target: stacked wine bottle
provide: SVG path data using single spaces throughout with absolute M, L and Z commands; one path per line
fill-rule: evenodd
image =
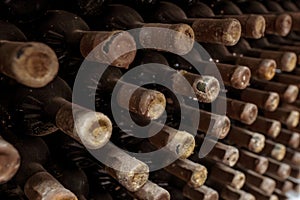
M 174 200 L 190 199 L 195 200 L 272 200 L 300 198 L 300 0 L 74 0 L 70 1 L 64 0 L 1 0 L 0 8 L 0 199 L 6 200 L 54 200 L 103 200 L 107 199 Z

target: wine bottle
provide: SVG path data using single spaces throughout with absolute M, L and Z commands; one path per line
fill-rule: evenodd
M 244 65 L 248 67 L 251 71 L 252 76 L 255 77 L 268 80 L 272 79 L 275 74 L 275 70 L 277 66 L 275 61 L 271 59 L 262 59 L 243 56 L 239 56 L 235 54 L 231 54 L 225 46 L 219 45 L 215 45 L 211 44 L 209 45 L 203 44 L 204 49 L 209 53 L 212 58 L 223 63 L 230 64 Z
M 266 23 L 264 17 L 260 15 L 245 14 L 239 15 L 215 15 L 213 11 L 210 7 L 205 4 L 201 2 L 197 2 L 187 6 L 189 7 L 185 10 L 188 17 L 195 18 L 207 18 L 205 17 L 214 18 L 219 18 L 223 19 L 232 18 L 236 19 L 240 22 L 242 30 L 240 35 L 246 38 L 252 38 L 257 39 L 263 37 L 265 31 L 266 25 Z
M 281 129 L 281 124 L 279 121 L 275 120 L 274 120 L 260 116 L 258 116 L 254 122 L 250 125 L 245 125 L 246 128 L 252 131 L 258 132 L 263 134 L 268 137 L 275 138 L 277 138 L 280 133 Z
M 281 129 L 280 133 L 279 134 L 276 138 L 272 139 L 276 142 L 279 142 L 288 147 L 290 147 L 296 149 L 298 146 L 299 148 L 300 140 L 300 134 L 296 132 L 291 131 L 286 129 Z
M 299 123 L 299 112 L 294 110 L 289 111 L 289 110 L 281 108 L 277 108 L 277 110 L 272 112 L 267 111 L 263 111 L 262 114 L 265 117 L 276 120 L 280 121 L 281 123 L 285 125 L 289 128 L 296 128 Z
M 189 119 L 185 119 L 185 125 L 188 130 L 188 126 L 192 126 L 193 128 L 196 124 L 198 127 L 198 131 L 204 132 L 205 134 L 209 134 L 210 136 L 215 137 L 221 139 L 225 138 L 228 133 L 230 129 L 230 120 L 227 116 L 219 114 L 213 114 L 215 113 L 205 111 L 205 110 L 193 108 L 194 107 L 183 104 L 177 105 L 179 104 L 174 103 L 167 106 L 167 111 L 174 116 L 177 116 L 179 113 L 176 111 L 181 108 L 183 110 L 182 111 L 181 115 L 186 116 L 192 116 L 191 113 L 199 113 L 200 119 L 199 117 L 199 121 L 194 121 L 196 120 L 192 117 Z M 224 103 L 221 104 L 224 105 Z
M 83 95 L 90 96 L 95 95 L 95 104 L 93 101 L 91 105 L 96 105 L 96 110 L 105 110 L 105 112 L 111 112 L 103 105 L 106 104 L 110 108 L 112 107 L 106 102 L 111 102 L 111 105 L 118 106 L 131 112 L 147 120 L 157 119 L 164 113 L 166 105 L 166 99 L 163 93 L 156 90 L 148 89 L 144 87 L 140 87 L 133 82 L 128 81 L 122 78 L 122 71 L 115 67 L 110 66 L 106 67 L 99 63 L 91 62 L 85 62 L 85 66 L 89 70 L 80 78 L 79 78 L 77 83 L 76 88 L 81 91 L 80 96 Z M 115 96 L 109 96 L 114 92 Z
M 18 170 L 20 165 L 20 156 L 18 152 L 15 148 L 15 147 L 5 140 L 0 136 L 0 150 L 1 154 L 0 161 L 1 159 L 0 166 L 0 184 L 6 183 L 8 181 L 14 177 Z
M 172 76 L 170 86 L 173 91 L 186 96 L 189 96 L 193 94 L 192 92 L 194 92 L 199 101 L 208 103 L 213 102 L 218 95 L 220 90 L 219 84 L 215 77 L 190 72 L 186 70 L 177 70 L 177 71 L 167 66 L 169 66 L 168 60 L 161 54 L 157 52 L 151 51 L 138 52 L 138 58 L 133 65 L 136 66 L 147 64 L 153 64 L 153 66 L 148 66 L 146 70 L 141 71 L 137 77 L 131 77 L 130 76 L 131 80 L 138 81 L 139 83 L 152 82 L 156 80 L 160 81 L 163 80 L 168 80 Z M 190 84 L 193 91 L 186 89 L 185 83 L 185 79 L 187 80 Z M 159 66 L 156 64 L 162 64 L 166 66 Z M 169 81 L 165 83 L 168 85 Z
M 228 88 L 229 90 L 230 91 L 226 94 L 230 97 L 234 99 L 240 99 L 240 100 L 249 102 L 254 104 L 258 106 L 257 107 L 267 111 L 275 111 L 277 108 L 279 104 L 280 98 L 278 93 L 274 92 L 270 92 L 266 90 L 260 90 L 251 88 L 247 88 L 243 90 L 236 90 Z
M 131 156 L 121 149 L 117 147 L 112 143 L 108 143 L 103 147 L 99 149 L 87 151 L 85 147 L 81 145 L 77 142 L 62 134 L 57 135 L 53 135 L 52 139 L 48 141 L 50 148 L 52 147 L 52 151 L 54 151 L 56 156 L 75 164 L 80 168 L 86 172 L 93 173 L 93 177 L 100 177 L 102 172 L 108 174 L 116 180 L 121 185 L 131 192 L 134 192 L 138 190 L 147 182 L 149 174 L 149 169 L 147 165 L 139 160 Z M 101 164 L 96 158 L 92 157 L 92 155 L 105 155 L 104 159 Z M 64 154 L 60 153 L 62 152 L 67 152 Z
M 268 34 L 273 34 L 283 36 L 285 36 L 290 32 L 292 24 L 292 19 L 290 15 L 286 14 L 275 14 L 269 13 L 267 9 L 261 4 L 257 2 L 249 1 L 244 1 L 236 2 L 237 4 L 232 3 L 234 2 L 228 1 L 222 1 L 214 5 L 214 9 L 215 13 L 219 14 L 224 14 L 239 15 L 244 13 L 251 14 L 257 14 L 262 15 L 265 19 L 266 23 L 266 27 L 265 32 Z
M 267 38 L 260 38 L 262 39 L 254 40 L 248 40 L 249 44 L 250 42 L 251 47 L 255 48 L 259 48 L 268 50 L 279 51 L 291 51 L 297 54 L 297 63 L 298 65 L 300 61 L 299 59 L 299 55 L 300 53 L 299 48 L 295 47 L 297 46 L 285 45 L 280 45 L 272 43 L 269 42 Z
M 92 111 L 70 102 L 71 98 L 71 90 L 61 78 L 57 77 L 56 79 L 45 87 L 34 89 L 19 85 L 14 91 L 9 91 L 10 89 L 6 87 L 2 87 L 3 91 L 10 97 L 2 101 L 11 101 L 5 103 L 10 110 L 16 124 L 19 124 L 15 128 L 29 135 L 36 136 L 41 136 L 53 133 L 59 129 L 69 136 L 86 145 L 86 147 L 92 149 L 101 147 L 108 142 L 112 131 L 112 124 L 108 117 L 101 113 Z
M 51 164 L 47 168 L 60 183 L 65 187 L 75 194 L 78 199 L 79 200 L 87 200 L 87 199 L 89 192 L 89 184 L 88 179 L 85 173 L 80 169 L 74 165 L 58 159 L 53 159 L 52 157 L 51 162 Z
M 77 200 L 77 197 L 73 193 L 62 186 L 50 173 L 45 170 L 44 165 L 46 164 L 49 157 L 49 150 L 46 145 L 41 138 L 31 138 L 22 136 L 18 136 L 10 130 L 8 128 L 2 127 L 5 131 L 3 132 L 3 136 L 16 147 L 22 159 L 21 163 L 20 168 L 17 173 L 15 179 L 18 184 L 24 188 L 24 192 L 28 199 L 64 199 Z
M 191 200 L 197 200 L 201 199 L 208 200 L 215 200 L 219 199 L 219 195 L 218 192 L 211 188 L 204 185 L 199 188 L 194 188 L 188 185 L 186 185 L 183 189 L 183 195 L 187 198 Z
M 156 184 L 150 181 L 147 181 L 145 185 L 137 191 L 131 194 L 136 198 L 137 198 L 141 200 L 146 200 L 150 199 L 155 200 L 170 200 L 170 195 L 168 191 Z
M 182 160 L 181 158 L 168 166 L 164 168 L 164 170 L 182 180 L 186 183 L 190 185 L 195 188 L 198 188 L 202 186 L 206 180 L 207 176 L 207 170 L 204 166 L 186 159 Z
M 232 125 L 230 131 L 225 139 L 226 140 L 230 143 L 236 145 L 236 146 L 245 148 L 252 152 L 257 153 L 261 152 L 264 148 L 265 144 L 265 137 L 261 134 L 254 132 L 249 131 L 246 129 L 245 129 L 235 126 Z
M 234 188 L 230 186 L 226 186 L 219 184 L 215 182 L 214 181 L 211 185 L 215 189 L 219 192 L 220 197 L 225 200 L 237 200 L 242 199 L 253 200 L 256 198 L 250 193 L 246 192 L 243 190 L 239 189 L 239 190 Z M 210 184 L 208 184 L 209 185 L 210 187 Z
M 189 26 L 185 24 L 172 24 L 150 23 L 145 23 L 142 17 L 133 9 L 127 6 L 118 4 L 109 4 L 102 14 L 96 17 L 89 18 L 88 21 L 93 29 L 116 30 L 125 30 L 138 28 L 138 40 L 141 45 L 145 48 L 149 48 L 153 49 L 173 52 L 180 55 L 183 55 L 187 53 L 193 48 L 194 40 L 194 34 L 193 29 Z
M 123 68 L 127 68 L 134 59 L 136 51 L 136 44 L 133 37 L 128 32 L 122 31 L 91 31 L 88 25 L 78 16 L 69 12 L 61 10 L 51 10 L 46 12 L 38 27 L 37 38 L 40 40 L 45 42 L 55 50 L 59 59 L 60 63 L 68 65 L 71 58 L 80 55 L 89 60 L 95 61 Z
M 225 101 L 227 106 L 226 109 L 226 115 L 231 119 L 236 120 L 245 124 L 251 125 L 256 119 L 258 114 L 258 109 L 256 105 L 255 104 L 228 98 L 219 97 L 218 99 L 217 97 L 216 104 L 217 110 L 221 110 L 221 107 L 218 106 L 223 106 L 222 101 Z
M 274 142 L 274 141 L 267 139 L 265 142 L 265 146 L 261 152 L 262 155 L 266 155 L 279 161 L 281 161 L 285 156 L 286 151 L 286 147 L 283 144 Z
M 299 11 L 296 6 L 290 3 L 283 3 L 281 4 L 278 2 L 266 0 L 264 0 L 263 3 L 267 9 L 271 12 L 278 13 L 284 13 L 289 14 L 292 18 L 292 25 L 291 30 L 294 31 L 299 31 L 300 29 L 300 24 L 299 26 L 300 21 L 299 20 L 300 14 L 296 12 Z
M 246 179 L 245 175 L 244 173 L 240 171 L 227 166 L 220 163 L 217 163 L 208 168 L 211 170 L 208 178 L 208 182 L 216 182 L 216 183 L 232 187 L 236 189 L 241 189 L 245 183 Z M 224 176 L 220 176 L 221 173 Z
M 244 169 L 251 170 L 260 174 L 264 174 L 266 171 L 268 167 L 268 159 L 262 156 L 254 154 L 249 151 L 241 149 L 239 151 L 240 155 L 239 159 L 237 163 L 237 166 Z
M 298 87 L 296 85 L 290 84 L 285 84 L 272 81 L 267 81 L 263 80 L 253 79 L 250 85 L 252 88 L 264 90 L 278 93 L 280 97 L 281 101 L 285 102 L 290 103 L 294 102 L 297 98 L 299 91 Z
M 42 87 L 46 85 L 53 80 L 57 73 L 58 69 L 58 63 L 57 58 L 53 50 L 46 45 L 41 43 L 33 42 L 26 42 L 26 38 L 24 34 L 14 25 L 4 21 L 0 21 L 0 66 L 1 64 L 0 71 L 1 73 L 11 78 L 24 85 L 35 88 Z
M 278 51 L 264 50 L 255 48 L 251 48 L 250 44 L 244 39 L 240 39 L 238 43 L 234 46 L 232 47 L 228 47 L 228 48 L 232 53 L 241 54 L 246 56 L 262 58 L 270 59 L 274 59 L 276 62 L 278 69 L 289 72 L 293 70 L 296 66 L 297 60 L 297 56 L 294 52 L 288 51 Z
M 217 162 L 220 162 L 231 167 L 235 165 L 237 163 L 239 156 L 239 152 L 237 148 L 233 146 L 227 145 L 223 143 L 215 141 L 211 139 L 205 138 L 205 140 L 202 136 L 198 136 L 198 134 L 195 138 L 196 142 L 199 146 L 204 142 L 208 144 L 206 145 L 210 145 L 214 144 L 215 145 L 211 151 L 207 154 L 205 158 L 207 158 Z M 203 160 L 198 157 L 199 150 L 196 155 L 196 153 L 191 156 L 191 160 L 195 162 L 199 163 L 203 162 L 200 160 Z M 200 155 L 202 155 L 202 152 L 200 152 Z
M 285 193 L 292 190 L 293 188 L 293 183 L 287 180 L 284 180 L 284 181 L 277 178 L 273 178 L 276 182 L 276 189 L 277 189 L 283 192 L 284 193 Z
M 223 82 L 225 86 L 230 86 L 237 89 L 245 89 L 248 85 L 251 77 L 251 73 L 250 69 L 246 66 L 238 65 L 233 65 L 225 64 L 217 62 L 208 62 L 203 59 L 200 54 L 196 49 L 193 49 L 186 55 L 189 61 L 188 63 L 185 59 L 175 55 L 169 54 L 166 55 L 170 66 L 176 69 L 182 69 L 188 71 L 194 72 L 193 68 L 197 67 L 197 71 L 198 70 L 204 75 L 208 75 L 213 76 L 218 79 L 219 82 Z M 221 75 L 217 74 L 215 67 Z M 193 65 L 190 63 L 189 62 L 193 62 Z M 196 64 L 198 66 L 192 66 Z
M 300 78 L 297 76 L 292 75 L 288 74 L 280 73 L 276 73 L 276 75 L 275 75 L 273 80 L 280 83 L 286 84 L 290 84 L 297 85 L 299 88 L 300 84 Z
M 146 17 L 150 21 L 158 21 L 162 23 L 184 23 L 188 24 L 193 28 L 195 35 L 195 39 L 197 42 L 201 42 L 221 44 L 229 46 L 236 44 L 239 39 L 241 35 L 241 25 L 238 20 L 232 18 L 224 19 L 195 18 L 188 18 L 183 10 L 179 7 L 174 4 L 169 2 L 161 1 L 155 8 L 152 14 Z
M 263 175 L 257 173 L 250 170 L 243 170 L 246 180 L 246 185 L 249 185 L 254 187 L 261 191 L 263 193 L 270 195 L 274 192 L 276 186 L 276 182 L 272 179 Z
M 278 178 L 282 180 L 283 179 L 287 179 L 289 176 L 291 172 L 291 167 L 288 165 L 283 163 L 270 158 L 268 158 L 269 160 L 269 165 L 268 169 L 266 173 L 268 176 Z
M 300 152 L 294 149 L 288 148 L 286 148 L 286 154 L 283 160 L 285 163 L 293 165 L 297 165 L 295 166 L 299 165 L 300 161 Z
M 268 195 L 262 192 L 258 189 L 252 186 L 245 185 L 244 190 L 247 192 L 251 193 L 255 198 L 255 199 L 266 200 L 277 200 L 279 199 L 277 195 L 273 194 L 272 195 Z

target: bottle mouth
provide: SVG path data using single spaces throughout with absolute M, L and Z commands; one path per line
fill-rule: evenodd
M 254 151 L 252 152 L 258 153 L 262 151 L 265 145 L 265 137 L 262 135 L 258 133 L 254 133 L 249 144 L 249 150 Z
M 249 84 L 249 83 L 251 76 L 251 72 L 249 68 L 244 66 L 238 66 L 234 72 L 231 79 L 231 84 L 234 88 L 239 89 L 245 89 Z
M 261 158 L 258 160 L 257 166 L 256 164 L 256 169 L 255 169 L 258 173 L 263 174 L 267 171 L 269 164 L 267 158 L 263 157 L 259 157 Z
M 102 147 L 106 144 L 108 143 L 112 133 L 112 124 L 109 118 L 106 116 L 104 114 L 90 111 L 85 113 L 81 116 L 79 116 L 77 120 L 75 117 L 76 122 L 77 122 L 76 126 L 76 130 L 79 136 L 81 141 L 85 146 L 86 148 L 91 149 L 98 149 Z
M 276 143 L 274 148 L 273 149 L 271 153 L 271 156 L 275 159 L 281 161 L 284 157 L 286 153 L 286 147 L 284 145 L 277 143 Z
M 151 120 L 157 119 L 165 112 L 166 102 L 165 96 L 160 92 L 152 90 L 147 90 L 141 98 L 139 103 L 140 105 L 140 109 L 143 109 L 141 108 L 145 107 L 145 111 L 143 108 L 144 111 L 141 110 L 140 113 L 138 114 L 140 114 Z
M 276 138 L 279 134 L 281 130 L 281 123 L 278 121 L 273 121 L 271 126 L 269 130 L 268 131 L 268 135 L 272 137 L 272 138 Z
M 12 145 L 5 141 L 0 138 L 0 183 L 4 183 L 10 180 L 16 173 L 19 168 L 20 164 L 20 157 L 18 152 Z
M 235 174 L 232 182 L 232 186 L 233 186 L 237 189 L 241 189 L 245 183 L 246 179 L 245 175 L 244 174 L 244 173 L 239 172 Z
M 201 187 L 205 182 L 207 178 L 207 169 L 204 167 L 198 167 L 193 173 L 189 182 L 193 187 L 198 188 L 196 187 Z
M 271 59 L 263 59 L 261 63 L 259 64 L 258 77 L 262 79 L 269 80 L 271 80 L 275 75 L 277 66 L 275 61 Z
M 284 101 L 288 102 L 289 103 L 294 103 L 292 102 L 296 101 L 297 98 L 299 93 L 299 88 L 295 85 L 288 85 L 288 87 L 284 93 L 283 96 Z
M 240 117 L 241 121 L 246 124 L 250 125 L 256 120 L 258 113 L 258 109 L 256 105 L 251 103 L 246 103 Z
M 245 32 L 249 32 L 252 33 L 248 36 L 251 38 L 258 39 L 264 36 L 265 31 L 266 27 L 266 22 L 263 16 L 259 15 L 251 15 L 248 20 L 247 23 L 247 25 L 250 24 L 247 27 L 247 31 Z
M 220 91 L 220 87 L 219 83 L 217 79 L 211 76 L 201 76 L 203 77 L 195 81 L 193 85 L 194 91 L 197 97 L 201 102 L 210 103 L 214 101 L 217 97 Z
M 225 21 L 221 23 L 227 24 L 227 31 L 224 31 L 224 34 L 222 38 L 223 42 L 224 45 L 228 46 L 232 46 L 236 44 L 239 40 L 240 39 L 242 30 L 241 25 L 239 21 L 233 18 L 228 18 L 230 19 L 225 19 Z
M 216 130 L 215 133 L 216 131 L 216 137 L 219 139 L 224 139 L 227 135 L 230 130 L 230 123 L 231 125 L 230 119 L 226 116 L 220 116 L 217 120 L 216 128 L 212 128 Z
M 294 70 L 296 66 L 297 62 L 297 55 L 295 53 L 291 52 L 284 52 L 284 53 L 281 60 L 281 70 L 283 71 L 290 72 Z
M 293 127 L 293 128 L 297 126 L 299 123 L 299 116 L 300 118 L 299 113 L 298 111 L 291 111 L 289 116 L 288 117 L 286 121 L 286 125 L 289 127 Z
M 267 100 L 266 101 L 264 108 L 267 111 L 275 111 L 277 108 L 279 104 L 280 100 L 279 94 L 274 92 L 269 92 L 269 96 Z
M 56 55 L 52 49 L 46 45 L 40 43 L 33 42 L 27 43 L 19 48 L 16 53 L 16 57 L 12 65 L 13 75 L 16 80 L 22 84 L 30 87 L 37 88 L 42 87 L 46 85 L 54 79 L 58 71 L 59 64 Z
M 276 19 L 275 26 L 277 30 L 277 33 L 281 36 L 287 36 L 290 31 L 291 31 L 292 25 L 292 19 L 290 15 L 286 14 L 280 14 Z
M 238 149 L 237 149 L 233 147 L 233 148 L 228 149 L 225 154 L 224 158 L 223 163 L 229 165 L 227 166 L 233 167 L 237 162 L 239 157 L 239 153 Z

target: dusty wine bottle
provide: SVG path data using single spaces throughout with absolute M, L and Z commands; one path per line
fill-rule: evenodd
M 268 167 L 268 159 L 262 156 L 249 152 L 250 151 L 240 149 L 239 151 L 240 155 L 237 165 L 239 168 L 248 169 L 256 172 L 260 174 L 264 174 L 266 171 Z
M 205 139 L 201 136 L 195 136 L 196 144 L 201 145 L 199 144 L 207 143 L 207 145 L 214 145 L 212 149 L 205 157 L 206 158 L 211 159 L 211 160 L 220 162 L 231 167 L 235 165 L 237 162 L 239 158 L 239 151 L 236 147 L 224 144 L 220 142 L 214 141 L 210 139 L 206 138 Z M 198 152 L 192 155 L 191 158 L 194 162 L 201 163 L 202 158 L 199 158 L 198 153 L 199 155 L 199 150 L 197 150 Z M 200 150 L 200 155 L 202 155 L 202 153 Z
M 287 45 L 280 45 L 272 43 L 269 42 L 267 38 L 260 38 L 262 39 L 254 40 L 248 40 L 249 44 L 250 42 L 251 47 L 255 48 L 259 48 L 276 51 L 278 50 L 281 51 L 291 51 L 297 54 L 297 64 L 299 64 L 300 62 L 300 55 L 299 57 L 300 52 L 299 48 L 295 46 Z
M 14 25 L 0 20 L 0 72 L 22 84 L 27 85 L 25 86 L 36 88 L 42 87 L 46 85 L 53 80 L 56 75 L 58 71 L 58 61 L 56 56 L 53 50 L 45 44 L 36 42 L 25 42 L 26 38 L 22 32 Z
M 160 81 L 163 80 L 167 80 L 171 77 L 170 87 L 176 92 L 183 95 L 190 96 L 193 94 L 197 97 L 200 102 L 210 103 L 215 100 L 218 95 L 220 90 L 220 86 L 218 81 L 215 77 L 211 76 L 203 75 L 195 73 L 192 73 L 186 70 L 178 70 L 176 71 L 168 66 L 168 62 L 165 57 L 161 54 L 157 52 L 152 51 L 148 51 L 143 53 L 139 53 L 139 61 L 136 61 L 135 65 L 137 66 L 143 64 L 152 64 L 152 66 L 147 66 L 147 69 L 140 72 L 138 77 L 129 77 L 132 79 L 141 83 L 146 82 L 152 82 L 156 80 Z M 184 86 L 186 81 L 191 85 L 191 89 Z M 165 66 L 158 65 L 156 64 L 162 64 Z
M 182 115 L 191 116 L 189 119 L 186 119 L 186 126 L 191 126 L 193 127 L 198 126 L 198 130 L 205 133 L 210 135 L 211 136 L 221 139 L 225 138 L 228 133 L 230 129 L 230 120 L 227 116 L 223 115 L 220 115 L 205 111 L 206 110 L 197 109 L 187 105 L 183 104 L 179 105 L 175 103 L 169 105 L 168 107 L 167 105 L 167 111 L 175 115 L 178 115 L 177 110 L 181 108 L 185 108 L 183 109 L 182 110 Z M 199 117 L 199 121 L 195 121 L 192 114 L 190 113 L 199 113 L 200 119 Z
M 288 5 L 283 3 L 281 7 L 281 5 L 279 3 L 274 1 L 264 0 L 264 2 L 263 2 L 265 6 L 270 12 L 279 13 L 284 13 L 289 14 L 292 18 L 292 25 L 291 30 L 294 31 L 299 31 L 300 29 L 300 20 L 299 22 L 300 17 L 299 13 L 297 13 L 298 10 L 296 6 L 295 7 L 291 4 L 289 2 L 289 6 L 284 8 L 290 8 L 286 10 L 282 7 L 282 6 L 286 5 Z M 297 12 L 294 12 L 295 11 Z
M 229 47 L 228 48 L 232 53 L 241 54 L 247 56 L 259 58 L 272 59 L 276 61 L 277 67 L 283 71 L 287 71 L 288 72 L 293 71 L 293 70 L 296 66 L 297 60 L 297 56 L 294 52 L 290 51 L 278 51 L 266 50 L 255 48 L 251 48 L 250 44 L 244 39 L 242 37 L 235 46 Z
M 254 132 L 248 131 L 250 130 L 245 129 L 235 126 L 232 125 L 230 130 L 226 138 L 225 138 L 228 142 L 238 146 L 241 147 L 243 147 L 249 150 L 250 151 L 257 153 L 261 152 L 264 148 L 265 144 L 265 137 L 261 134 Z
M 163 169 L 167 170 L 166 171 L 184 181 L 189 185 L 194 188 L 198 188 L 202 186 L 206 180 L 207 176 L 207 170 L 204 166 L 194 162 L 187 159 L 178 159 L 178 160 Z
M 271 195 L 274 191 L 276 186 L 276 182 L 272 179 L 268 177 L 261 175 L 250 170 L 243 170 L 245 177 L 247 181 L 246 180 L 246 185 L 249 185 L 254 187 L 261 191 L 263 193 L 268 194 L 266 195 Z
M 300 134 L 296 132 L 291 131 L 286 129 L 281 129 L 280 133 L 279 133 L 278 137 L 277 137 L 273 139 L 275 142 L 279 142 L 282 143 L 282 144 L 295 149 L 298 147 L 299 147 L 300 141 Z
M 152 145 L 153 145 L 159 149 L 163 147 L 167 148 L 171 152 L 175 153 L 175 156 L 184 159 L 188 158 L 193 152 L 195 147 L 195 141 L 193 135 L 185 131 L 180 131 L 166 125 L 164 125 L 162 129 L 157 133 L 153 136 L 148 138 L 148 139 Z M 148 132 L 151 133 L 151 127 Z
M 0 166 L 0 184 L 6 183 L 8 181 L 13 178 L 13 177 L 17 172 L 19 168 L 20 164 L 20 156 L 18 152 L 15 148 L 15 147 L 5 140 L 0 136 L 0 161 L 1 159 Z
M 261 90 L 250 88 L 246 88 L 243 90 L 236 90 L 228 88 L 229 90 L 229 92 L 227 94 L 228 96 L 233 98 L 234 99 L 239 99 L 243 101 L 249 102 L 254 104 L 258 106 L 257 107 L 267 111 L 275 111 L 277 108 L 279 104 L 280 98 L 278 93 Z
M 253 38 L 257 39 L 262 37 L 264 35 L 266 24 L 264 17 L 260 15 L 251 15 L 253 14 L 245 15 L 247 14 L 239 15 L 218 15 L 216 16 L 210 7 L 201 2 L 194 2 L 196 3 L 190 5 L 186 10 L 186 15 L 187 13 L 188 17 L 195 18 L 209 17 L 210 18 L 219 18 L 223 19 L 232 18 L 236 19 L 240 22 L 241 26 L 241 36 L 245 37 L 246 38 Z
M 292 171 L 290 166 L 284 163 L 282 163 L 273 159 L 269 158 L 268 157 L 269 161 L 269 165 L 268 169 L 266 173 L 268 176 L 278 178 L 282 180 L 283 179 L 287 179 L 291 173 L 291 171 Z
M 101 113 L 92 111 L 70 102 L 72 93 L 71 90 L 63 80 L 58 77 L 56 79 L 45 87 L 33 89 L 23 86 L 18 86 L 15 92 L 12 96 L 13 101 L 9 103 L 15 116 L 14 120 L 18 124 L 20 129 L 27 134 L 37 136 L 47 135 L 53 133 L 59 129 L 63 131 L 66 134 L 78 141 L 86 145 L 86 147 L 92 149 L 99 148 L 108 142 L 112 131 L 112 124 L 108 117 Z
M 216 6 L 218 10 L 218 12 L 222 12 L 226 14 L 242 14 L 242 12 L 249 14 L 257 14 L 262 15 L 265 19 L 266 23 L 266 27 L 265 32 L 268 34 L 274 34 L 282 36 L 286 36 L 290 31 L 292 26 L 292 19 L 290 15 L 286 14 L 275 14 L 269 13 L 267 9 L 264 6 L 264 5 L 258 2 L 245 1 L 241 2 L 234 2 L 238 4 L 236 6 L 233 2 L 227 1 L 223 1 L 225 2 L 222 2 Z
M 187 198 L 191 200 L 200 200 L 198 199 L 207 200 L 215 200 L 219 199 L 219 195 L 218 192 L 211 188 L 204 185 L 199 188 L 194 188 L 188 185 L 186 185 L 183 189 L 183 195 Z
M 141 45 L 145 48 L 167 51 L 177 53 L 175 54 L 183 55 L 189 52 L 193 48 L 194 40 L 194 34 L 193 30 L 189 25 L 185 24 L 172 24 L 150 23 L 145 23 L 142 17 L 133 9 L 127 6 L 119 4 L 111 4 L 106 7 L 103 13 L 99 16 L 91 18 L 88 20 L 93 28 L 101 28 L 107 30 L 116 30 L 114 29 L 124 30 L 140 28 L 138 35 L 138 40 Z
M 297 98 L 299 91 L 298 87 L 296 85 L 279 83 L 278 82 L 253 79 L 250 85 L 252 88 L 264 90 L 268 91 L 277 92 L 280 96 L 281 100 L 285 102 L 290 103 L 294 102 Z
M 75 194 L 78 199 L 79 200 L 87 200 L 87 199 L 89 192 L 89 184 L 88 179 L 86 175 L 83 170 L 72 164 L 60 160 L 56 160 L 56 162 L 52 163 L 48 169 L 57 180 L 65 187 Z
M 263 111 L 263 116 L 269 118 L 280 121 L 281 123 L 285 125 L 289 128 L 291 127 L 292 128 L 297 127 L 297 126 L 299 123 L 299 112 L 294 110 L 289 111 L 289 110 L 282 108 L 277 108 L 276 111 L 271 112 L 267 111 Z
M 171 197 L 170 196 L 169 192 L 165 189 L 154 183 L 150 181 L 147 181 L 146 184 L 137 191 L 131 194 L 136 198 L 137 198 L 141 200 L 170 200 Z
M 232 119 L 235 120 L 242 122 L 242 123 L 250 125 L 251 124 L 256 120 L 258 113 L 258 109 L 256 105 L 252 103 L 245 102 L 233 99 L 220 97 L 218 99 L 217 97 L 216 104 L 218 106 L 224 105 L 220 103 L 217 102 L 225 101 L 227 102 L 226 113 L 227 116 Z
M 68 64 L 69 63 L 63 59 L 69 59 L 68 56 L 76 56 L 81 54 L 85 59 L 112 65 L 123 68 L 128 68 L 135 58 L 136 50 L 136 44 L 133 37 L 127 31 L 91 31 L 88 25 L 78 16 L 69 12 L 61 10 L 51 10 L 46 12 L 41 23 L 38 28 L 39 29 L 38 36 L 39 40 L 44 41 L 55 50 L 62 64 Z
M 277 143 L 271 140 L 267 139 L 265 142 L 265 146 L 261 152 L 262 155 L 266 155 L 280 161 L 281 160 L 284 158 L 286 151 L 286 147 L 280 143 Z
M 300 152 L 293 149 L 287 148 L 286 149 L 286 154 L 283 160 L 285 163 L 297 166 L 298 165 L 300 164 Z
M 195 35 L 195 40 L 198 42 L 214 43 L 219 44 L 223 44 L 229 46 L 235 45 L 239 39 L 241 35 L 241 25 L 238 20 L 233 18 L 223 19 L 196 18 L 187 18 L 186 14 L 181 8 L 174 4 L 169 2 L 162 1 L 158 3 L 158 4 L 150 15 L 145 17 L 152 21 L 158 21 L 162 23 L 182 23 L 189 24 L 193 28 Z
M 100 70 L 98 69 L 103 65 L 89 61 L 88 66 L 90 71 L 88 71 L 87 76 L 81 79 L 86 85 L 83 92 L 88 95 L 92 95 L 96 92 L 96 109 L 101 109 L 102 105 L 101 100 L 109 94 L 115 92 L 116 95 L 110 99 L 111 102 L 115 102 L 119 106 L 146 119 L 152 120 L 157 119 L 164 113 L 166 105 L 166 99 L 163 93 L 155 90 L 149 89 L 144 88 L 134 84 L 122 79 L 122 74 L 121 70 L 115 67 L 110 66 L 105 68 L 105 67 Z M 101 77 L 99 81 L 95 81 L 94 75 L 97 77 Z M 79 81 L 78 84 L 82 84 Z
M 204 61 L 200 54 L 196 49 L 193 49 L 186 55 L 189 61 L 188 62 L 180 56 L 170 54 L 166 55 L 170 64 L 173 68 L 184 69 L 182 70 L 190 71 L 193 67 L 197 67 L 197 69 L 200 69 L 203 75 L 208 75 L 216 77 L 218 80 L 223 82 L 225 86 L 230 86 L 237 89 L 244 89 L 248 86 L 251 76 L 251 72 L 249 68 L 245 66 L 241 65 L 235 65 L 225 64 L 217 62 L 210 62 Z M 216 73 L 215 69 L 216 67 L 219 73 L 220 73 L 221 77 Z M 196 64 L 196 66 L 192 66 L 190 62 Z
M 275 194 L 269 195 L 268 195 L 262 192 L 258 189 L 252 186 L 245 185 L 244 190 L 247 192 L 251 193 L 256 199 L 263 200 L 279 200 L 278 197 L 279 196 L 273 195 Z
M 77 197 L 71 192 L 65 188 L 48 172 L 44 169 L 43 165 L 45 165 L 49 157 L 49 151 L 46 144 L 44 143 L 42 139 L 36 137 L 34 138 L 24 137 L 18 136 L 6 128 L 2 135 L 14 145 L 20 154 L 22 160 L 19 171 L 17 173 L 15 179 L 17 183 L 24 187 L 24 192 L 28 199 L 58 199 L 77 200 Z
M 279 121 L 270 119 L 264 117 L 258 116 L 254 122 L 250 125 L 246 125 L 245 127 L 250 130 L 253 131 L 261 133 L 268 137 L 275 138 L 280 134 L 281 128 L 281 124 Z
M 277 66 L 275 61 L 271 59 L 265 59 L 255 58 L 243 56 L 238 56 L 234 54 L 231 54 L 225 46 L 221 45 L 209 44 L 211 45 L 203 44 L 204 49 L 209 53 L 212 58 L 223 63 L 230 64 L 244 65 L 248 67 L 251 71 L 252 76 L 255 77 L 268 80 L 272 79 L 275 74 L 275 70 Z
M 245 174 L 242 172 L 238 170 L 236 170 L 232 168 L 222 164 L 217 163 L 210 168 L 210 173 L 208 177 L 208 181 L 211 181 L 216 182 L 225 186 L 226 185 L 230 186 L 236 189 L 241 189 L 245 183 L 246 179 Z M 222 174 L 222 176 L 219 175 Z

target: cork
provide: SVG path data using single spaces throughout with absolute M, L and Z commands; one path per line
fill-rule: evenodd
M 13 42 L 1 40 L 0 42 L 1 46 L 0 51 L 1 58 L 0 65 L 0 71 L 9 77 L 14 79 L 18 82 L 29 87 L 38 88 L 42 87 L 46 85 L 53 80 L 56 75 L 58 71 L 59 66 L 57 57 L 53 50 L 45 44 L 34 42 Z

